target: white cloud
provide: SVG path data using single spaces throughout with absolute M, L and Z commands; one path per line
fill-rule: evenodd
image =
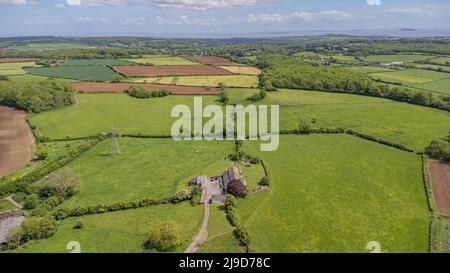
M 382 4 L 381 1 L 382 0 L 367 0 L 367 4 L 370 6 L 380 6 Z
M 0 5 L 11 6 L 16 6 L 25 5 L 27 4 L 27 0 L 0 0 Z
M 79 17 L 75 19 L 76 22 L 81 23 L 110 23 L 110 20 L 108 18 L 102 17 Z
M 270 0 L 66 0 L 66 3 L 71 6 L 89 7 L 112 6 L 116 6 L 132 4 L 145 4 L 157 7 L 164 8 L 185 9 L 200 10 L 204 10 L 216 8 L 221 8 L 237 6 L 249 6 L 254 5 L 261 2 Z

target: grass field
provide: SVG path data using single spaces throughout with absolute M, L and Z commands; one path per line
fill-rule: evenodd
M 14 63 L 0 63 L 0 75 L 8 76 L 11 75 L 17 75 L 26 74 L 26 71 L 22 68 L 27 67 L 36 67 L 36 66 L 35 62 L 16 62 Z
M 187 141 L 177 142 L 171 139 L 143 139 L 121 138 L 117 140 L 122 154 L 115 157 L 111 155 L 111 145 L 109 140 L 100 143 L 67 166 L 80 176 L 81 184 L 81 189 L 79 193 L 64 203 L 63 207 L 83 206 L 104 203 L 112 203 L 120 201 L 126 202 L 146 198 L 160 198 L 169 196 L 180 190 L 187 188 L 189 182 L 193 177 L 205 174 L 212 175 L 220 175 L 226 168 L 231 166 L 232 162 L 223 160 L 233 149 L 233 142 L 229 141 L 225 142 Z
M 449 62 L 450 64 L 450 57 L 448 56 L 446 57 L 441 57 L 433 59 L 432 62 L 437 63 L 444 65 L 448 65 Z
M 222 83 L 229 87 L 243 87 L 254 88 L 258 86 L 258 79 L 256 76 L 242 75 L 225 75 L 221 76 L 189 76 L 167 77 L 154 77 L 134 80 L 133 82 L 142 83 L 150 83 L 171 84 L 191 86 L 199 86 L 216 87 Z
M 54 43 L 30 43 L 25 45 L 15 46 L 8 47 L 7 49 L 16 50 L 28 51 L 41 50 L 52 50 L 73 49 L 78 49 L 95 48 L 90 46 L 80 44 L 72 43 L 60 43 L 56 42 Z
M 348 67 L 344 67 L 345 69 L 354 70 L 363 73 L 368 74 L 372 73 L 389 72 L 393 71 L 392 69 L 380 67 L 372 66 L 352 66 Z
M 68 253 L 66 246 L 68 242 L 73 241 L 79 242 L 81 246 L 81 252 L 86 253 L 131 253 L 154 252 L 143 249 L 142 245 L 151 229 L 160 225 L 162 221 L 170 220 L 178 223 L 183 244 L 174 252 L 183 252 L 187 247 L 195 234 L 197 233 L 203 217 L 203 210 L 202 206 L 193 207 L 187 202 L 184 203 L 175 205 L 166 205 L 95 215 L 67 219 L 61 222 L 55 235 L 49 239 L 29 242 L 16 251 L 18 252 L 57 253 Z M 74 229 L 73 227 L 79 219 L 83 220 L 85 227 L 82 229 Z
M 255 67 L 237 66 L 220 66 L 220 68 L 224 69 L 231 72 L 232 73 L 236 74 L 251 75 L 256 76 L 260 74 L 261 74 L 261 70 Z
M 441 71 L 445 71 L 450 72 L 450 67 L 448 66 L 439 65 L 425 64 L 414 64 L 414 67 L 421 68 L 423 68 L 428 69 L 426 68 L 438 70 L 439 68 Z
M 268 97 L 258 103 L 271 105 L 276 104 L 280 105 L 280 117 L 281 129 L 297 129 L 297 123 L 300 118 L 307 117 L 316 120 L 315 127 L 339 127 L 355 130 L 397 143 L 419 151 L 424 150 L 432 140 L 446 136 L 450 128 L 450 113 L 440 110 L 396 102 L 390 100 L 356 95 L 296 90 L 282 90 L 277 92 L 269 92 Z M 30 122 L 39 129 L 40 134 L 52 138 L 76 137 L 94 135 L 101 132 L 108 132 L 113 125 L 119 134 L 170 135 L 171 126 L 176 119 L 172 118 L 170 114 L 173 106 L 180 104 L 193 106 L 193 96 L 172 96 L 149 100 L 141 100 L 133 98 L 125 94 L 78 94 L 80 106 L 43 113 L 30 117 Z M 229 94 L 233 103 L 248 104 L 247 98 L 253 94 L 256 90 L 242 89 L 229 89 Z M 215 96 L 203 96 L 203 105 L 214 103 L 219 99 Z
M 79 82 L 76 80 L 60 78 L 52 78 L 41 76 L 34 75 L 30 74 L 26 74 L 22 75 L 14 75 L 8 76 L 9 81 L 25 83 L 34 82 L 39 82 L 44 81 L 49 79 L 53 80 L 57 82 L 64 83 L 70 83 Z
M 143 64 L 162 65 L 200 65 L 200 64 L 181 57 L 176 56 L 160 55 L 146 55 L 141 58 L 131 59 L 126 59 L 126 62 L 127 61 L 139 64 Z
M 260 153 L 272 173 L 274 186 L 266 196 L 256 195 L 240 201 L 238 208 L 239 214 L 248 226 L 253 250 L 257 252 L 368 252 L 365 247 L 369 241 L 379 241 L 383 252 L 428 252 L 428 209 L 422 177 L 420 156 L 344 135 L 312 135 L 310 136 L 282 136 L 280 140 L 280 148 L 274 153 Z M 246 142 L 245 148 L 254 153 L 258 153 L 259 145 L 255 142 Z M 248 201 L 250 209 L 245 208 Z
M 94 135 L 101 132 L 109 132 L 112 126 L 116 127 L 117 132 L 121 134 L 170 135 L 172 125 L 177 119 L 171 117 L 171 111 L 173 106 L 181 104 L 189 105 L 192 109 L 194 96 L 170 96 L 162 98 L 144 100 L 134 98 L 126 94 L 78 94 L 79 106 L 43 113 L 30 117 L 30 123 L 36 125 L 42 135 L 52 138 L 78 137 Z M 203 97 L 203 104 L 210 104 L 215 102 L 219 98 L 214 96 L 207 96 Z
M 436 56 L 429 55 L 415 54 L 394 54 L 390 55 L 372 55 L 362 58 L 364 61 L 371 62 L 385 63 L 396 62 L 401 62 L 410 63 L 418 61 L 430 60 L 431 59 L 436 58 Z
M 114 77 L 118 75 L 111 69 L 105 66 L 62 66 L 60 67 L 47 67 L 33 68 L 27 69 L 27 72 L 36 75 L 48 77 L 63 78 L 78 80 L 83 81 L 110 81 Z
M 421 84 L 431 82 L 437 80 L 441 80 L 446 78 L 450 78 L 450 74 L 448 73 L 437 72 L 428 70 L 414 69 L 406 69 L 402 70 L 398 70 L 392 72 L 378 73 L 369 74 L 372 78 L 384 81 L 403 84 Z
M 4 199 L 0 199 L 0 212 L 9 210 L 14 209 L 17 207 L 9 201 Z
M 432 140 L 446 136 L 450 130 L 450 113 L 443 111 L 384 99 L 355 95 L 312 91 L 290 90 L 281 90 L 277 92 L 268 92 L 268 97 L 258 103 L 271 105 L 275 104 L 280 105 L 280 129 L 297 129 L 299 119 L 305 117 L 316 120 L 314 127 L 320 128 L 337 127 L 355 130 L 397 143 L 402 144 L 410 148 L 420 151 L 424 150 Z M 256 92 L 253 90 L 235 89 L 228 91 L 232 103 L 249 104 L 246 98 Z
M 132 65 L 133 63 L 128 61 L 115 59 L 76 59 L 72 60 L 67 60 L 62 64 L 65 66 L 104 66 L 123 65 Z
M 438 92 L 445 94 L 450 95 L 450 78 L 446 79 L 440 80 L 438 80 L 422 84 L 420 84 L 414 85 L 417 87 L 422 88 L 433 91 Z

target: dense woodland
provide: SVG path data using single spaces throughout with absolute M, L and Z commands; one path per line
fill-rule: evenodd
M 47 80 L 39 83 L 15 83 L 8 81 L 0 81 L 0 104 L 20 108 L 30 112 L 37 113 L 73 104 L 74 102 L 74 89 L 69 85 L 62 84 L 51 80 Z

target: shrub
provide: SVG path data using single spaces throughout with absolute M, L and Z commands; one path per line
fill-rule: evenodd
M 164 221 L 159 228 L 156 228 L 151 231 L 144 245 L 145 249 L 155 249 L 162 252 L 168 251 L 172 251 L 181 244 L 181 239 L 178 224 L 172 221 Z
M 259 157 L 255 156 L 248 156 L 249 162 L 254 165 L 258 164 L 262 161 L 261 160 Z
M 116 76 L 114 76 L 111 81 L 113 83 L 118 83 L 122 82 L 124 78 L 122 76 L 118 75 Z
M 15 228 L 10 229 L 7 234 L 5 240 L 6 240 L 6 244 L 9 249 L 15 249 L 19 247 L 23 242 L 23 233 L 21 228 L 19 227 L 13 227 Z
M 234 229 L 233 234 L 235 238 L 239 243 L 242 246 L 248 247 L 250 243 L 250 237 L 248 232 L 245 227 L 241 226 L 238 226 Z
M 47 217 L 30 217 L 25 220 L 21 225 L 22 234 L 24 241 L 42 239 L 51 237 L 56 231 L 57 227 L 57 222 L 53 218 Z
M 85 225 L 84 224 L 83 220 L 81 219 L 79 220 L 78 220 L 74 226 L 74 229 L 80 229 L 84 228 Z
M 267 177 L 263 177 L 258 183 L 258 185 L 263 186 L 270 186 L 270 179 Z
M 18 203 L 20 204 L 24 203 L 26 198 L 27 198 L 28 195 L 26 193 L 22 192 L 18 192 L 13 195 L 13 199 Z
M 144 99 L 150 98 L 163 97 L 167 96 L 171 94 L 169 91 L 163 89 L 159 90 L 150 90 L 146 89 L 141 86 L 133 85 L 128 92 L 132 97 Z
M 223 105 L 227 105 L 230 101 L 230 99 L 227 92 L 223 91 L 220 95 L 220 101 Z
M 237 200 L 233 195 L 227 194 L 226 197 L 224 205 L 225 207 L 225 208 L 226 213 L 229 209 L 234 208 L 237 206 Z
M 33 209 L 37 207 L 39 205 L 40 201 L 37 195 L 35 194 L 31 194 L 25 198 L 24 209 Z
M 44 150 L 40 148 L 36 149 L 36 150 L 34 155 L 37 160 L 43 160 L 47 159 L 48 155 L 47 151 Z
M 431 158 L 448 162 L 450 162 L 450 143 L 444 140 L 435 140 L 426 148 L 425 153 Z
M 235 227 L 239 224 L 239 220 L 236 208 L 235 207 L 231 207 L 227 209 L 226 216 L 227 221 L 229 222 L 231 226 Z

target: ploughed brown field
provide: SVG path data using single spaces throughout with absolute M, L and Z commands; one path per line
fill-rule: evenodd
M 176 95 L 216 95 L 221 93 L 221 90 L 216 88 L 210 88 L 183 86 L 168 85 L 156 84 L 139 84 L 117 83 L 112 83 L 90 82 L 83 82 L 79 83 L 74 83 L 74 87 L 77 92 L 125 92 L 133 85 L 138 85 L 150 90 L 158 90 L 162 89 L 167 90 Z
M 7 175 L 24 166 L 29 163 L 32 157 L 32 149 L 33 139 L 26 121 L 27 112 L 18 110 L 8 107 L 0 106 L 0 177 Z
M 222 66 L 230 65 L 234 65 L 234 64 L 231 60 L 219 57 L 211 56 L 188 56 L 186 58 L 192 61 L 193 61 L 205 64 L 214 65 L 219 65 L 217 66 L 224 65 Z
M 0 63 L 15 62 L 20 62 L 33 61 L 36 59 L 28 58 L 0 58 Z
M 450 164 L 442 162 L 436 161 L 430 161 L 430 172 L 433 192 L 435 199 L 437 207 L 439 213 L 446 216 L 450 216 Z
M 220 75 L 233 74 L 228 71 L 218 67 L 212 66 L 204 66 L 198 65 L 200 66 L 114 66 L 114 70 L 122 74 L 129 76 L 183 76 L 206 75 Z

